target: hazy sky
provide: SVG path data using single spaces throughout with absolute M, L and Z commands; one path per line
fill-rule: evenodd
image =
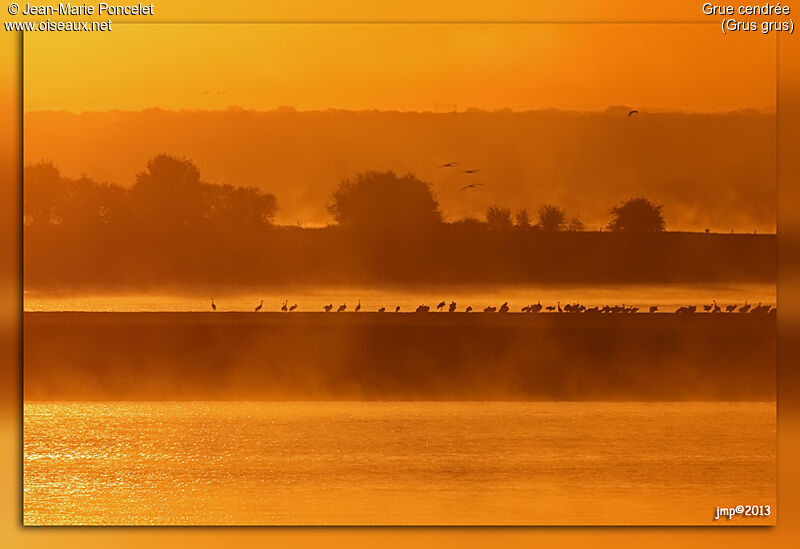
M 25 33 L 25 110 L 132 110 L 150 107 L 173 109 L 221 109 L 232 105 L 256 109 L 271 109 L 285 104 L 302 110 L 331 108 L 362 109 L 430 110 L 438 103 L 444 108 L 523 109 L 549 108 L 596 110 L 620 103 L 646 109 L 722 111 L 746 108 L 773 109 L 775 105 L 775 38 L 754 33 L 722 35 L 718 25 L 616 24 L 579 25 L 545 24 L 298 24 L 191 25 L 117 24 L 111 33 Z

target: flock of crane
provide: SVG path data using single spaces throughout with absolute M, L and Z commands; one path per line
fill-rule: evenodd
M 606 305 L 602 307 L 598 306 L 588 307 L 578 303 L 567 304 L 562 307 L 559 300 L 556 305 L 543 306 L 540 302 L 524 306 L 520 309 L 520 313 L 539 313 L 543 311 L 550 313 L 599 314 L 634 314 L 639 312 L 640 308 L 636 306 L 616 305 L 612 306 Z M 760 302 L 755 306 L 745 301 L 744 305 L 729 304 L 722 307 L 715 300 L 710 304 L 702 305 L 703 312 L 712 314 L 723 313 L 730 314 L 736 312 L 743 314 L 760 314 L 773 316 L 777 314 L 777 308 Z M 458 311 L 456 302 L 443 300 L 435 307 L 436 311 L 453 313 Z M 483 313 L 507 313 L 511 311 L 508 301 L 498 307 L 488 306 L 482 309 Z M 678 307 L 673 314 L 694 314 L 699 310 L 696 305 Z M 290 306 L 286 299 L 280 308 L 281 312 L 294 312 L 298 307 L 297 303 Z M 421 303 L 414 312 L 419 313 L 426 313 L 430 312 L 431 307 Z M 323 306 L 322 310 L 326 313 L 333 311 L 335 306 L 331 303 Z M 346 312 L 348 307 L 344 303 L 335 308 L 336 312 Z M 650 306 L 646 311 L 651 314 L 659 312 L 659 306 Z M 352 311 L 358 313 L 363 308 L 359 299 L 357 304 Z M 263 299 L 255 308 L 253 312 L 260 312 L 263 307 Z M 210 302 L 212 310 L 216 311 L 217 307 L 213 297 Z M 387 307 L 379 307 L 375 312 L 382 313 L 387 312 Z M 473 306 L 467 306 L 463 312 L 470 313 L 474 311 Z M 399 305 L 394 308 L 394 313 L 399 313 L 402 309 Z

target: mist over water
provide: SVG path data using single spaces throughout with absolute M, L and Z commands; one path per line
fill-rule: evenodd
M 528 285 L 498 286 L 438 285 L 400 288 L 339 286 L 313 287 L 309 286 L 281 287 L 274 286 L 248 289 L 213 289 L 185 291 L 166 289 L 144 292 L 97 293 L 81 292 L 26 291 L 24 295 L 24 311 L 54 311 L 177 312 L 210 311 L 213 297 L 218 311 L 251 311 L 263 300 L 263 311 L 278 311 L 287 299 L 289 306 L 297 304 L 297 312 L 321 311 L 324 305 L 333 304 L 335 309 L 343 303 L 351 312 L 360 300 L 363 311 L 374 311 L 383 306 L 390 312 L 399 305 L 402 312 L 412 312 L 421 304 L 429 305 L 432 310 L 442 301 L 455 301 L 460 312 L 470 305 L 477 311 L 487 306 L 498 306 L 507 300 L 512 312 L 539 300 L 544 306 L 577 302 L 587 306 L 623 304 L 643 308 L 654 305 L 664 312 L 671 312 L 679 306 L 694 304 L 709 304 L 715 299 L 720 305 L 749 302 L 775 305 L 776 301 L 775 284 L 731 284 L 626 285 L 622 284 L 568 285 Z

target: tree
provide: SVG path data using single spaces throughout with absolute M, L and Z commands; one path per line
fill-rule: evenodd
M 341 181 L 332 196 L 332 200 L 328 207 L 336 222 L 345 227 L 391 232 L 400 230 L 409 231 L 432 226 L 441 223 L 442 217 L 439 206 L 429 184 L 410 174 L 399 177 L 393 171 L 381 172 L 372 171 L 357 174 L 354 179 L 346 179 Z
M 516 227 L 526 229 L 531 227 L 531 223 L 530 216 L 527 209 L 522 209 L 516 212 L 515 219 L 515 223 Z
M 470 216 L 466 216 L 455 221 L 451 225 L 467 229 L 472 229 L 485 228 L 486 224 L 485 222 L 475 217 Z
M 34 225 L 46 225 L 56 222 L 58 217 L 57 208 L 63 200 L 65 193 L 65 187 L 58 169 L 50 162 L 41 162 L 37 164 L 25 166 L 23 177 L 23 207 L 24 223 Z
M 566 222 L 566 215 L 564 209 L 551 205 L 544 205 L 538 210 L 539 220 L 539 225 L 542 230 L 553 231 L 559 231 L 564 229 Z
M 149 225 L 165 227 L 182 227 L 197 226 L 204 218 L 204 203 L 199 171 L 192 161 L 187 159 L 180 159 L 164 154 L 160 154 L 147 162 L 147 170 L 136 175 L 136 181 L 130 190 L 131 203 L 136 217 Z
M 573 217 L 567 226 L 567 230 L 572 231 L 585 231 L 585 224 L 577 217 Z
M 665 230 L 665 222 L 662 211 L 663 207 L 649 200 L 640 197 L 626 200 L 620 205 L 615 207 L 611 210 L 612 218 L 608 228 L 613 231 L 630 232 L 659 232 Z
M 130 191 L 130 202 L 133 213 L 140 221 L 159 229 L 196 228 L 203 226 L 212 230 L 236 230 L 247 227 L 269 224 L 277 210 L 277 202 L 274 196 L 254 187 L 240 187 L 227 184 L 214 184 L 202 182 L 199 170 L 191 160 L 177 158 L 161 153 L 148 162 L 146 171 L 140 173 Z
M 486 220 L 490 229 L 499 230 L 507 230 L 513 227 L 513 224 L 510 209 L 497 206 L 491 206 L 487 209 Z
M 61 196 L 62 201 L 58 209 L 62 224 L 67 227 L 91 230 L 107 226 L 112 223 L 117 222 L 124 217 L 125 201 L 127 197 L 127 190 L 118 185 L 106 183 L 99 183 L 83 175 L 78 180 L 63 179 L 64 192 Z
M 277 201 L 274 195 L 266 193 L 256 187 L 242 187 L 225 184 L 213 184 L 203 183 L 203 194 L 206 201 L 205 210 L 206 220 L 212 224 L 230 228 L 249 227 L 269 224 L 277 211 Z

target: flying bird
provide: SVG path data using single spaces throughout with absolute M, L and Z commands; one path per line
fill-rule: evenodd
M 629 117 L 635 114 L 639 114 L 639 111 L 637 110 L 633 110 L 629 111 L 627 116 Z
M 461 190 L 463 190 L 471 188 L 476 188 L 479 186 L 483 186 L 483 184 L 481 183 L 476 183 L 472 184 L 466 185 L 461 188 Z
M 473 174 L 478 172 L 481 170 L 479 169 L 467 169 L 469 170 L 464 170 L 463 173 L 469 174 Z
M 440 168 L 453 167 L 457 165 L 459 163 L 457 162 L 450 162 L 437 166 Z

